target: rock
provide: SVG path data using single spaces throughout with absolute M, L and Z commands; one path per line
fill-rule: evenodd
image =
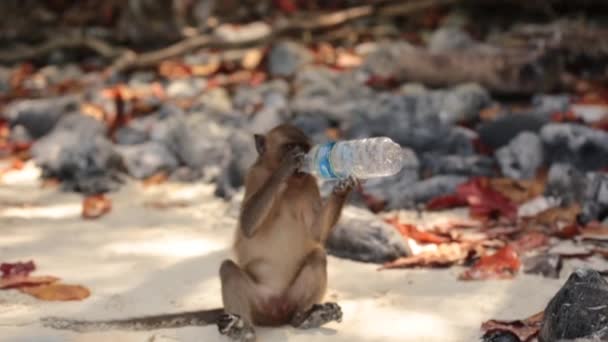
M 206 91 L 199 97 L 199 101 L 202 106 L 195 109 L 198 111 L 201 111 L 213 113 L 224 114 L 232 112 L 233 110 L 232 102 L 230 96 L 225 88 L 217 87 Z
M 601 131 L 577 124 L 552 123 L 544 126 L 541 131 L 540 136 L 547 149 L 549 159 L 552 161 L 571 163 L 578 167 L 587 170 L 593 170 L 602 168 L 608 166 L 608 132 Z
M 571 100 L 571 96 L 567 94 L 551 95 L 542 94 L 538 94 L 533 96 L 532 100 L 532 104 L 534 107 L 535 112 L 545 113 L 548 115 L 552 114 L 556 112 L 564 112 L 568 110 L 570 106 Z
M 587 173 L 585 179 L 585 187 L 582 204 L 582 211 L 579 220 L 584 224 L 594 220 L 601 221 L 607 217 L 608 217 L 608 175 L 603 173 Z
M 225 152 L 226 144 L 226 139 L 229 133 L 225 127 L 216 123 L 203 114 L 194 114 L 190 115 L 174 115 L 166 118 L 156 123 L 150 132 L 151 140 L 161 142 L 174 154 L 178 157 L 179 161 L 192 169 L 197 170 L 207 167 L 220 165 L 222 159 Z
M 6 67 L 0 66 L 0 93 L 8 93 L 11 89 L 10 79 L 12 74 L 12 70 L 11 69 Z
M 467 180 L 467 177 L 452 175 L 442 175 L 438 176 L 434 176 L 430 178 L 410 184 L 400 196 L 392 203 L 389 202 L 387 209 L 396 209 L 408 207 L 408 204 L 415 204 L 426 203 L 431 199 L 436 197 L 454 192 L 457 186 L 463 183 Z
M 221 170 L 216 182 L 216 186 L 215 195 L 229 200 L 243 185 L 245 176 L 248 169 L 254 162 L 258 155 L 255 147 L 253 134 L 244 130 L 237 130 L 232 133 L 228 140 L 228 145 L 221 164 Z
M 555 163 L 551 165 L 548 174 L 547 183 L 545 189 L 545 196 L 558 198 L 562 200 L 565 205 L 582 201 L 585 188 L 585 179 L 584 174 L 569 164 L 561 163 Z
M 522 132 L 539 132 L 542 126 L 549 122 L 549 118 L 533 113 L 526 114 L 511 114 L 500 117 L 492 121 L 486 122 L 480 125 L 477 130 L 481 142 L 486 146 L 497 149 L 509 143 L 514 138 Z
M 312 62 L 313 58 L 312 54 L 308 50 L 307 48 L 297 43 L 288 41 L 282 41 L 273 45 L 269 53 L 268 62 L 268 70 L 271 76 L 276 77 L 289 77 L 294 75 L 297 71 L 301 67 Z
M 514 334 L 509 331 L 495 330 L 497 331 L 490 331 L 485 334 L 482 338 L 482 342 L 521 342 L 521 339 Z
M 597 271 L 590 269 L 577 269 L 570 276 L 564 285 L 551 300 L 546 308 L 539 336 L 540 342 L 549 342 L 582 338 L 604 340 L 608 338 L 608 283 Z
M 309 137 L 310 137 L 314 144 L 318 144 L 328 142 L 330 138 L 326 135 L 326 131 L 330 128 L 330 124 L 329 120 L 325 117 L 321 116 L 305 115 L 299 115 L 292 119 L 289 123 L 297 127 L 305 133 Z
M 524 268 L 524 273 L 528 274 L 532 274 L 541 275 L 545 277 L 551 278 L 558 279 L 562 268 L 562 260 L 560 255 L 554 254 L 541 254 L 535 256 L 524 258 L 523 262 Z
M 122 126 L 116 130 L 114 138 L 117 144 L 124 145 L 132 145 L 141 144 L 147 141 L 149 137 L 148 132 L 141 130 L 139 130 L 132 126 L 126 125 L 128 126 Z
M 147 178 L 161 171 L 170 172 L 177 168 L 178 162 L 175 156 L 169 151 L 165 145 L 157 142 L 149 142 L 140 144 L 127 146 L 122 146 L 117 148 L 118 153 L 122 156 L 125 165 L 130 175 L 138 179 Z
M 357 208 L 348 205 L 343 211 L 341 219 L 332 231 L 327 243 L 328 253 L 338 257 L 364 262 L 381 263 L 390 261 L 400 257 L 409 255 L 410 252 L 402 236 L 394 228 L 372 213 L 365 209 Z
M 448 52 L 454 50 L 461 50 L 474 47 L 476 44 L 474 40 L 465 32 L 457 27 L 448 26 L 437 29 L 431 36 L 428 43 L 428 49 L 433 52 Z
M 455 123 L 470 121 L 477 118 L 480 110 L 490 105 L 491 101 L 490 95 L 484 88 L 479 85 L 474 83 L 458 85 L 446 92 L 439 113 L 439 117 L 442 123 L 447 124 L 457 124 Z
M 89 194 L 96 194 L 116 190 L 121 181 L 118 175 L 124 168 L 121 157 L 114 149 L 110 141 L 104 137 L 105 127 L 98 121 L 90 117 L 77 114 L 70 114 L 61 119 L 51 133 L 36 141 L 32 147 L 32 155 L 37 165 L 42 168 L 43 176 L 57 178 L 63 182 L 64 189 Z
M 191 78 L 187 79 L 181 79 L 172 81 L 168 84 L 166 88 L 167 96 L 171 98 L 176 98 L 180 99 L 189 98 L 193 98 L 199 96 L 205 88 L 206 83 L 203 79 L 199 78 Z
M 75 96 L 63 96 L 63 97 L 40 99 L 14 101 L 5 108 L 3 116 L 13 128 L 19 127 L 27 133 L 27 137 L 34 139 L 39 138 L 51 131 L 60 118 L 66 114 L 72 112 L 78 108 L 78 98 Z
M 454 155 L 439 155 L 435 153 L 425 153 L 422 158 L 423 162 L 422 173 L 435 175 L 442 174 L 449 174 L 469 176 L 490 176 L 495 174 L 494 167 L 494 160 L 489 157 L 481 155 L 472 155 L 468 156 Z
M 378 48 L 369 54 L 363 63 L 362 70 L 369 74 L 378 77 L 388 79 L 400 73 L 400 64 L 399 62 L 402 56 L 412 51 L 415 47 L 408 43 L 403 41 L 393 41 L 389 42 L 385 42 L 378 44 Z
M 509 144 L 498 149 L 495 154 L 503 174 L 508 177 L 518 179 L 529 179 L 534 178 L 538 169 L 543 163 L 543 145 L 538 135 L 530 132 L 522 132 L 515 137 Z

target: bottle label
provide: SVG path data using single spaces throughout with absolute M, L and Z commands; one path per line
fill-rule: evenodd
M 320 146 L 319 147 L 317 154 L 319 173 L 323 178 L 330 179 L 337 178 L 337 177 L 331 164 L 330 154 L 336 142 L 331 142 Z

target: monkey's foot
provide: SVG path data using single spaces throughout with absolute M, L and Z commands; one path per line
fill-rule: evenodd
M 240 316 L 232 314 L 224 314 L 218 319 L 217 324 L 219 332 L 224 335 L 228 336 L 231 340 L 239 342 L 252 342 L 256 340 L 255 332 L 253 327 L 242 319 Z
M 335 303 L 326 303 L 322 304 L 315 304 L 306 312 L 300 314 L 296 314 L 292 322 L 292 325 L 297 328 L 304 329 L 317 328 L 322 326 L 329 322 L 334 321 L 341 322 L 342 318 L 342 312 L 340 306 Z

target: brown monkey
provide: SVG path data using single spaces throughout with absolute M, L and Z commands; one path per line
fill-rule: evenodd
M 318 327 L 332 320 L 341 321 L 342 312 L 336 303 L 321 304 L 327 285 L 325 242 L 338 219 L 348 194 L 356 183 L 353 178 L 339 182 L 324 206 L 315 178 L 311 175 L 298 172 L 305 154 L 312 146 L 307 136 L 294 126 L 284 124 L 273 129 L 265 135 L 254 135 L 258 157 L 245 179 L 245 193 L 234 243 L 235 261 L 225 260 L 220 267 L 223 309 L 209 310 L 101 322 L 77 321 L 53 318 L 43 320 L 46 326 L 83 331 L 101 327 L 135 329 L 166 328 L 217 323 L 220 332 L 237 341 L 255 341 L 254 325 L 275 326 L 287 324 L 300 328 Z

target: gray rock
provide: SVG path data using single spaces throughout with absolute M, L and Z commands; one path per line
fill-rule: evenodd
M 37 165 L 41 167 L 45 177 L 55 177 L 62 181 L 64 189 L 91 194 L 107 192 L 117 189 L 120 183 L 119 173 L 124 170 L 121 157 L 114 149 L 110 141 L 104 137 L 105 127 L 96 120 L 90 117 L 77 114 L 71 114 L 61 119 L 51 133 L 36 141 L 32 147 L 32 155 Z
M 433 175 L 443 174 L 447 174 L 469 176 L 490 176 L 495 174 L 494 167 L 495 164 L 493 159 L 489 157 L 481 155 L 472 155 L 468 156 L 454 155 L 438 155 L 434 153 L 427 153 L 422 156 L 423 164 L 422 170 L 423 175 L 429 173 Z
M 489 94 L 484 88 L 479 85 L 474 83 L 458 85 L 446 92 L 439 112 L 439 116 L 442 123 L 451 124 L 473 120 L 477 118 L 480 110 L 486 107 L 492 102 Z
M 332 231 L 327 243 L 328 253 L 335 256 L 362 262 L 381 263 L 390 261 L 400 257 L 409 255 L 411 253 L 403 237 L 398 233 L 396 229 L 365 209 L 348 206 L 343 211 L 341 219 Z
M 141 179 L 149 177 L 160 171 L 165 171 L 170 172 L 177 168 L 178 162 L 175 156 L 169 151 L 165 145 L 157 142 L 149 142 L 140 144 L 127 146 L 121 146 L 117 147 L 117 151 L 122 157 L 125 165 L 130 175 L 138 179 Z
M 297 43 L 288 41 L 282 41 L 273 45 L 269 53 L 268 68 L 270 75 L 276 77 L 289 77 L 294 75 L 299 68 L 313 61 L 312 54 L 303 46 Z
M 328 119 L 323 116 L 303 115 L 299 115 L 292 119 L 290 123 L 295 126 L 302 130 L 315 144 L 323 143 L 329 141 L 329 139 L 325 133 L 328 128 L 330 128 L 330 123 Z
M 553 95 L 539 94 L 532 97 L 532 104 L 536 112 L 545 113 L 549 115 L 558 112 L 564 112 L 568 110 L 570 106 L 571 100 L 571 96 L 567 94 Z
M 558 279 L 562 268 L 562 257 L 558 254 L 540 254 L 533 256 L 524 258 L 523 262 L 524 268 L 524 273 L 529 274 L 541 275 L 545 277 L 551 278 Z
M 529 179 L 534 178 L 539 167 L 542 166 L 544 158 L 543 153 L 543 145 L 538 135 L 530 132 L 522 132 L 515 137 L 509 144 L 498 149 L 495 154 L 503 174 L 508 177 L 518 179 Z
M 168 84 L 166 88 L 167 96 L 171 98 L 193 98 L 201 94 L 205 87 L 206 83 L 203 79 L 199 78 L 190 78 L 188 79 L 181 79 L 172 81 Z
M 590 170 L 599 169 L 608 166 L 608 133 L 603 131 L 597 130 L 578 124 L 572 124 L 552 123 L 544 126 L 541 131 L 540 135 L 547 149 L 549 159 L 554 161 L 571 163 L 583 169 Z
M 361 69 L 371 75 L 374 75 L 383 78 L 389 78 L 400 73 L 400 60 L 403 55 L 410 52 L 415 48 L 407 42 L 399 41 L 391 41 L 378 44 L 378 48 L 369 54 L 365 60 Z
M 132 126 L 126 125 L 128 126 L 123 126 L 117 129 L 114 136 L 116 143 L 122 145 L 132 145 L 141 144 L 147 141 L 149 137 L 148 131 L 139 130 Z
M 417 182 L 409 184 L 397 197 L 388 202 L 387 209 L 397 209 L 411 207 L 416 204 L 425 203 L 435 197 L 448 194 L 454 192 L 458 185 L 464 183 L 467 179 L 467 177 L 452 175 L 439 175 Z
M 564 285 L 551 300 L 545 310 L 539 337 L 540 342 L 549 342 L 582 338 L 602 340 L 608 339 L 608 283 L 597 271 L 589 269 L 577 269 L 570 276 Z
M 587 173 L 585 179 L 586 184 L 582 204 L 582 211 L 579 219 L 584 223 L 594 220 L 602 221 L 604 219 L 608 216 L 608 175 L 603 173 Z
M 221 198 L 229 199 L 243 186 L 246 173 L 248 169 L 254 162 L 258 155 L 255 147 L 253 134 L 244 130 L 237 130 L 232 133 L 228 140 L 228 146 L 225 151 L 224 157 L 221 163 L 221 170 L 217 179 L 215 194 Z
M 428 49 L 433 52 L 446 52 L 454 50 L 460 50 L 470 48 L 476 45 L 475 41 L 464 31 L 456 27 L 449 26 L 437 29 L 430 38 L 428 44 Z
M 584 174 L 571 165 L 563 163 L 553 163 L 549 170 L 545 192 L 545 196 L 560 198 L 565 204 L 569 204 L 582 201 L 585 189 L 585 179 Z
M 481 142 L 485 145 L 491 148 L 499 148 L 509 143 L 514 138 L 522 132 L 539 132 L 542 126 L 549 122 L 549 118 L 532 113 L 528 114 L 513 114 L 502 116 L 494 120 L 481 124 L 477 130 Z
M 78 98 L 74 96 L 65 96 L 63 97 L 27 100 L 21 100 L 13 102 L 6 107 L 2 116 L 8 121 L 11 127 L 19 127 L 25 131 L 28 137 L 35 139 L 39 138 L 51 131 L 60 118 L 66 114 L 76 110 L 78 106 Z

